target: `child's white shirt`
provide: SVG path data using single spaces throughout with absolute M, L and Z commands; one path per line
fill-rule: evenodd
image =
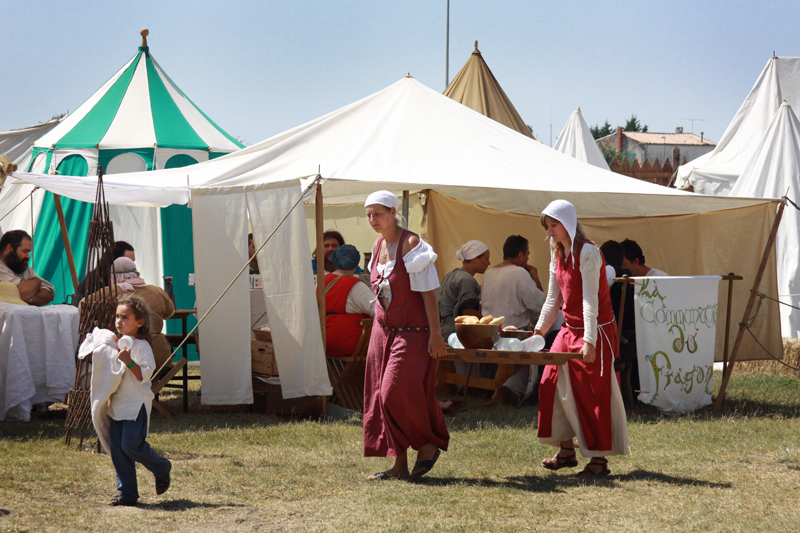
M 138 380 L 131 370 L 127 369 L 117 390 L 110 396 L 107 414 L 114 420 L 136 420 L 143 404 L 148 414 L 148 421 L 154 395 L 151 389 L 151 384 L 150 380 L 155 369 L 155 360 L 150 344 L 143 339 L 135 339 L 131 352 L 131 358 L 141 368 L 142 380 Z

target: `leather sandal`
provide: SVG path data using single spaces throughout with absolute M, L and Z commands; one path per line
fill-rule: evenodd
M 605 458 L 594 457 L 590 461 L 582 471 L 575 475 L 580 478 L 603 477 L 608 475 L 612 472 L 607 467 L 609 461 Z M 591 468 L 592 466 L 599 467 L 600 471 L 596 471 Z
M 437 449 L 437 450 L 433 457 L 429 460 L 417 461 L 414 466 L 411 472 L 411 477 L 417 479 L 428 473 L 433 467 L 437 461 L 440 455 L 441 450 Z
M 551 470 L 558 470 L 562 468 L 570 468 L 575 467 L 579 464 L 576 458 L 575 448 L 563 448 L 562 446 L 561 450 L 570 450 L 572 453 L 566 456 L 561 456 L 557 453 L 554 457 L 544 459 L 541 463 L 544 468 Z

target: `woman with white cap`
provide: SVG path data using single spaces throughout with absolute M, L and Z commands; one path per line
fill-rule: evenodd
M 371 285 L 376 295 L 375 315 L 366 364 L 364 398 L 364 456 L 394 457 L 394 463 L 389 470 L 372 475 L 369 479 L 385 479 L 411 476 L 420 477 L 432 469 L 442 450 L 448 450 L 449 435 L 441 408 L 435 396 L 436 374 L 436 358 L 446 355 L 446 347 L 441 334 L 435 291 L 439 284 L 434 262 L 437 257 L 432 248 L 415 234 L 400 227 L 395 218 L 401 201 L 389 191 L 378 191 L 369 195 L 364 205 L 370 225 L 380 236 L 374 244 L 370 272 Z M 409 447 L 418 451 L 415 466 L 409 470 L 407 452 Z
M 580 353 L 583 359 L 573 359 L 561 366 L 547 366 L 540 384 L 538 435 L 541 442 L 561 448 L 555 456 L 541 461 L 544 467 L 551 470 L 577 466 L 574 440 L 576 439 L 582 455 L 592 459 L 577 476 L 584 477 L 606 476 L 610 473 L 606 456 L 628 453 L 626 416 L 613 364 L 617 348 L 616 324 L 612 309 L 603 256 L 597 246 L 589 240 L 578 222 L 574 205 L 564 200 L 555 200 L 542 211 L 541 223 L 550 237 L 551 249 L 550 279 L 547 296 L 535 332 L 541 335 L 549 329 L 561 306 L 565 321 L 550 351 Z

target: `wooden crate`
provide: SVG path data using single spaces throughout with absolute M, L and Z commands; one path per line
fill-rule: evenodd
M 270 330 L 263 330 L 259 328 L 254 328 L 253 332 L 257 340 L 270 342 L 272 341 L 271 332 Z
M 274 354 L 274 348 L 272 342 L 253 339 L 251 345 L 252 372 L 272 376 L 278 376 L 278 369 Z
M 319 418 L 322 414 L 322 401 L 320 397 L 305 397 L 289 399 L 283 399 L 280 384 L 271 384 L 263 381 L 273 376 L 253 374 L 253 394 L 254 402 L 251 408 L 252 412 L 263 414 L 274 414 L 282 417 L 295 419 L 304 418 Z

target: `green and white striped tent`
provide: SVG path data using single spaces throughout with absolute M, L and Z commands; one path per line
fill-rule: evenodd
M 143 39 L 136 55 L 83 104 L 56 127 L 35 142 L 28 170 L 32 172 L 77 176 L 96 175 L 99 167 L 107 174 L 182 167 L 227 154 L 244 147 L 202 112 L 170 78 L 152 56 L 146 41 L 147 30 L 142 30 Z M 194 271 L 193 264 L 190 209 L 182 205 L 163 209 L 114 206 L 112 213 L 116 240 L 127 240 L 136 248 L 137 264 L 148 282 L 161 285 L 161 275 L 173 276 L 178 307 L 191 308 L 194 304 L 194 289 L 188 286 L 188 274 Z M 48 192 L 43 198 L 34 234 L 36 272 L 55 283 L 58 291 L 55 302 L 62 302 L 72 291 L 72 284 L 52 195 Z M 83 276 L 86 266 L 86 239 L 93 205 L 64 198 L 63 205 L 79 278 Z

